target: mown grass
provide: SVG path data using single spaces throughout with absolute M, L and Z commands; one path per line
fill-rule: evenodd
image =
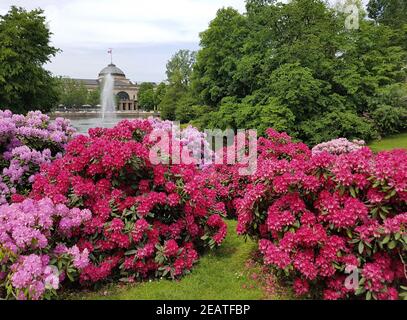
M 245 241 L 242 237 L 238 237 L 235 231 L 236 225 L 236 221 L 227 221 L 228 227 L 228 234 L 224 242 L 221 247 L 202 256 L 197 264 L 190 274 L 178 281 L 160 280 L 123 286 L 115 285 L 108 286 L 96 292 L 92 292 L 76 294 L 69 296 L 70 299 L 110 299 L 131 300 L 135 299 L 152 300 L 168 300 L 172 299 L 177 300 L 190 300 L 194 299 L 205 300 L 241 300 L 276 299 L 280 298 L 280 296 L 274 296 L 266 295 L 262 287 L 256 279 L 253 279 L 253 275 L 259 272 L 259 267 L 249 267 L 245 264 L 256 248 L 256 244 L 250 240 Z
M 396 149 L 402 148 L 407 149 L 407 133 L 401 133 L 403 134 L 399 134 L 384 138 L 384 139 L 372 142 L 369 146 L 372 150 L 378 152 L 378 151 Z

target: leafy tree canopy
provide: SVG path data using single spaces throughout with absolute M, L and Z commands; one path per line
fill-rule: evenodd
M 23 113 L 29 110 L 37 110 L 48 111 L 56 105 L 58 99 L 57 80 L 52 77 L 50 73 L 42 67 L 59 51 L 50 45 L 50 38 L 51 34 L 46 23 L 42 10 L 38 9 L 30 11 L 13 6 L 6 14 L 0 16 L 0 107 L 10 109 L 14 112 L 19 112 Z
M 139 88 L 138 95 L 138 103 L 139 105 L 142 109 L 150 111 L 150 110 L 154 110 L 157 105 L 155 98 L 155 86 L 153 83 L 147 82 L 143 82 L 145 83 L 141 83 Z
M 179 50 L 169 61 L 167 64 L 167 72 L 166 70 L 168 86 L 167 84 L 163 93 L 159 105 L 160 114 L 163 119 L 176 120 L 176 113 L 177 105 L 182 102 L 186 108 L 183 98 L 188 94 L 195 57 L 196 53 L 188 50 Z
M 219 11 L 207 30 L 201 33 L 201 48 L 198 52 L 193 70 L 190 90 L 201 106 L 209 106 L 212 111 L 193 122 L 202 125 L 238 128 L 256 128 L 261 132 L 263 127 L 274 126 L 286 127 L 287 131 L 306 142 L 313 143 L 332 137 L 360 138 L 368 140 L 380 133 L 385 135 L 403 129 L 398 125 L 404 118 L 400 108 L 405 108 L 407 93 L 405 84 L 407 72 L 407 25 L 373 21 L 367 18 L 359 3 L 359 29 L 346 29 L 345 22 L 350 15 L 339 8 L 330 7 L 324 0 L 293 0 L 287 3 L 270 0 L 246 0 L 246 13 L 242 14 L 231 8 L 224 8 Z M 386 125 L 381 125 L 378 108 L 385 110 L 382 106 L 393 108 Z M 276 118 L 286 118 L 286 122 L 282 125 Z M 390 10 L 390 0 L 384 8 Z M 331 130 L 332 124 L 337 129 Z M 404 16 L 406 11 L 400 10 Z M 393 125 L 394 130 L 388 129 Z

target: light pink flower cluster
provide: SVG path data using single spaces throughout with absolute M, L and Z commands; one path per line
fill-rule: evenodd
M 205 133 L 201 132 L 196 128 L 192 126 L 188 126 L 186 129 L 181 129 L 179 125 L 174 124 L 172 121 L 166 120 L 165 121 L 155 118 L 150 117 L 148 120 L 153 128 L 153 134 L 159 134 L 160 131 L 166 132 L 171 134 L 170 138 L 174 140 L 172 143 L 178 143 L 182 147 L 186 147 L 186 150 L 188 150 L 190 156 L 197 160 L 197 164 L 202 168 L 207 168 L 215 158 L 215 152 L 212 150 Z
M 345 138 L 339 138 L 333 140 L 316 145 L 312 150 L 313 155 L 324 152 L 328 152 L 328 153 L 337 155 L 349 153 L 360 149 L 367 144 L 362 140 L 354 140 L 350 141 Z

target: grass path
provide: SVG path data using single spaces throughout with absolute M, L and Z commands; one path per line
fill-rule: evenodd
M 228 227 L 228 234 L 222 246 L 214 251 L 208 253 L 201 257 L 197 265 L 193 268 L 192 273 L 184 277 L 180 281 L 159 280 L 120 287 L 116 285 L 105 288 L 100 291 L 92 293 L 81 293 L 80 296 L 73 296 L 69 298 L 78 299 L 119 299 L 124 300 L 132 299 L 156 300 L 154 299 L 170 300 L 168 299 L 181 300 L 195 299 L 204 300 L 238 299 L 256 300 L 265 298 L 265 294 L 263 290 L 251 277 L 256 270 L 248 270 L 245 263 L 257 246 L 254 242 L 248 239 L 246 243 L 242 237 L 237 236 L 235 231 L 236 225 L 236 221 L 227 221 Z
M 401 133 L 403 134 L 399 134 L 384 138 L 384 139 L 372 142 L 369 146 L 374 151 L 388 150 L 402 148 L 407 149 L 407 133 Z

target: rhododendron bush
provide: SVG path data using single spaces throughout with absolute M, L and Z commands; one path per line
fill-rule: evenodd
M 313 155 L 302 145 L 294 144 L 287 135 L 277 133 L 271 129 L 267 132 L 269 136 L 259 147 L 260 154 L 265 155 L 259 159 L 257 172 L 252 176 L 244 196 L 236 202 L 238 217 L 238 233 L 250 236 L 259 240 L 259 248 L 265 264 L 279 275 L 292 283 L 296 294 L 307 297 L 330 299 L 341 299 L 359 297 L 370 299 L 397 299 L 406 284 L 407 212 L 407 150 L 398 150 L 374 154 L 367 147 L 337 156 L 324 152 Z
M 213 152 L 204 134 L 192 127 L 181 130 L 170 122 L 155 119 L 123 121 L 111 129 L 97 128 L 89 130 L 89 136 L 81 135 L 72 140 L 74 129 L 63 118 L 51 123 L 48 117 L 38 112 L 22 116 L 0 111 L 0 164 L 2 171 L 0 180 L 0 298 L 33 299 L 52 298 L 62 286 L 90 286 L 108 281 L 132 282 L 150 278 L 178 278 L 190 272 L 203 250 L 220 246 L 227 232 L 223 217 L 227 214 L 238 219 L 237 233 L 257 239 L 259 251 L 266 268 L 290 284 L 297 295 L 309 298 L 340 299 L 358 298 L 375 299 L 398 299 L 406 296 L 407 274 L 406 266 L 407 256 L 407 150 L 397 150 L 375 154 L 359 141 L 351 142 L 339 139 L 319 145 L 311 150 L 303 143 L 293 142 L 288 135 L 269 129 L 266 136 L 257 139 L 256 170 L 250 175 L 243 175 L 241 170 L 253 165 L 251 157 L 247 163 L 228 164 L 227 158 L 231 151 L 242 154 L 237 138 L 233 146 L 223 148 L 223 154 Z M 218 160 L 223 157 L 223 163 L 206 163 L 207 159 Z M 245 155 L 250 148 L 245 145 Z
M 79 271 L 88 265 L 88 249 L 79 249 L 71 240 L 71 236 L 76 228 L 92 217 L 89 210 L 81 210 L 77 208 L 69 209 L 63 204 L 54 205 L 50 199 L 45 198 L 38 201 L 27 199 L 20 203 L 0 205 L 0 297 L 24 299 L 32 299 L 49 298 L 55 295 L 57 290 L 60 286 L 60 282 L 67 281 L 75 281 L 78 277 Z
M 224 147 L 222 152 L 216 152 L 217 159 L 224 159 L 221 163 L 215 162 L 203 171 L 208 187 L 215 189 L 219 200 L 225 203 L 229 217 L 236 217 L 236 211 L 239 201 L 247 192 L 247 186 L 251 180 L 251 175 L 242 175 L 240 169 L 247 169 L 251 162 L 245 164 L 239 162 L 232 164 L 228 164 L 228 158 L 241 152 L 237 137 L 233 142 L 233 146 Z M 281 143 L 281 139 L 285 139 L 290 138 L 285 134 L 277 134 L 272 138 L 260 137 L 257 142 L 257 157 L 256 161 L 261 162 L 271 158 L 282 157 L 289 159 L 293 157 L 306 158 L 310 156 L 310 151 L 306 145 L 302 143 L 291 143 L 289 147 L 285 144 Z M 247 134 L 244 149 L 249 145 Z M 258 169 L 255 168 L 254 172 Z
M 47 116 L 38 111 L 34 112 L 29 112 L 26 116 L 17 114 L 13 114 L 9 110 L 4 111 L 0 110 L 0 204 L 8 203 L 13 195 L 27 195 L 31 189 L 31 183 L 33 182 L 34 174 L 39 171 L 40 165 L 43 163 L 49 162 L 56 157 L 60 156 L 63 151 L 66 144 L 71 138 L 75 130 L 70 124 L 69 121 L 62 118 L 58 118 L 53 121 Z
M 124 120 L 111 129 L 91 129 L 88 136 L 80 136 L 68 144 L 65 155 L 52 163 L 44 165 L 40 175 L 35 178 L 32 195 L 37 200 L 46 197 L 50 199 L 56 204 L 74 208 L 90 210 L 91 218 L 71 232 L 71 236 L 80 250 L 89 252 L 90 262 L 80 273 L 80 282 L 85 285 L 108 279 L 121 279 L 125 281 L 132 281 L 149 277 L 162 277 L 177 278 L 189 272 L 198 259 L 200 251 L 206 247 L 214 247 L 222 243 L 226 233 L 226 225 L 221 217 L 224 213 L 224 204 L 216 201 L 216 191 L 205 187 L 204 178 L 195 164 L 152 164 L 150 160 L 150 150 L 156 141 L 152 136 L 153 128 L 149 120 L 140 120 L 130 121 Z M 180 153 L 185 148 L 180 142 Z M 171 159 L 171 154 L 165 155 L 160 155 Z
M 340 139 L 336 139 L 316 145 L 312 150 L 312 154 L 317 154 L 323 152 L 327 152 L 329 153 L 338 155 L 352 152 L 358 150 L 359 150 L 365 146 L 365 142 L 362 140 L 356 140 L 350 141 L 345 138 L 338 138 Z

